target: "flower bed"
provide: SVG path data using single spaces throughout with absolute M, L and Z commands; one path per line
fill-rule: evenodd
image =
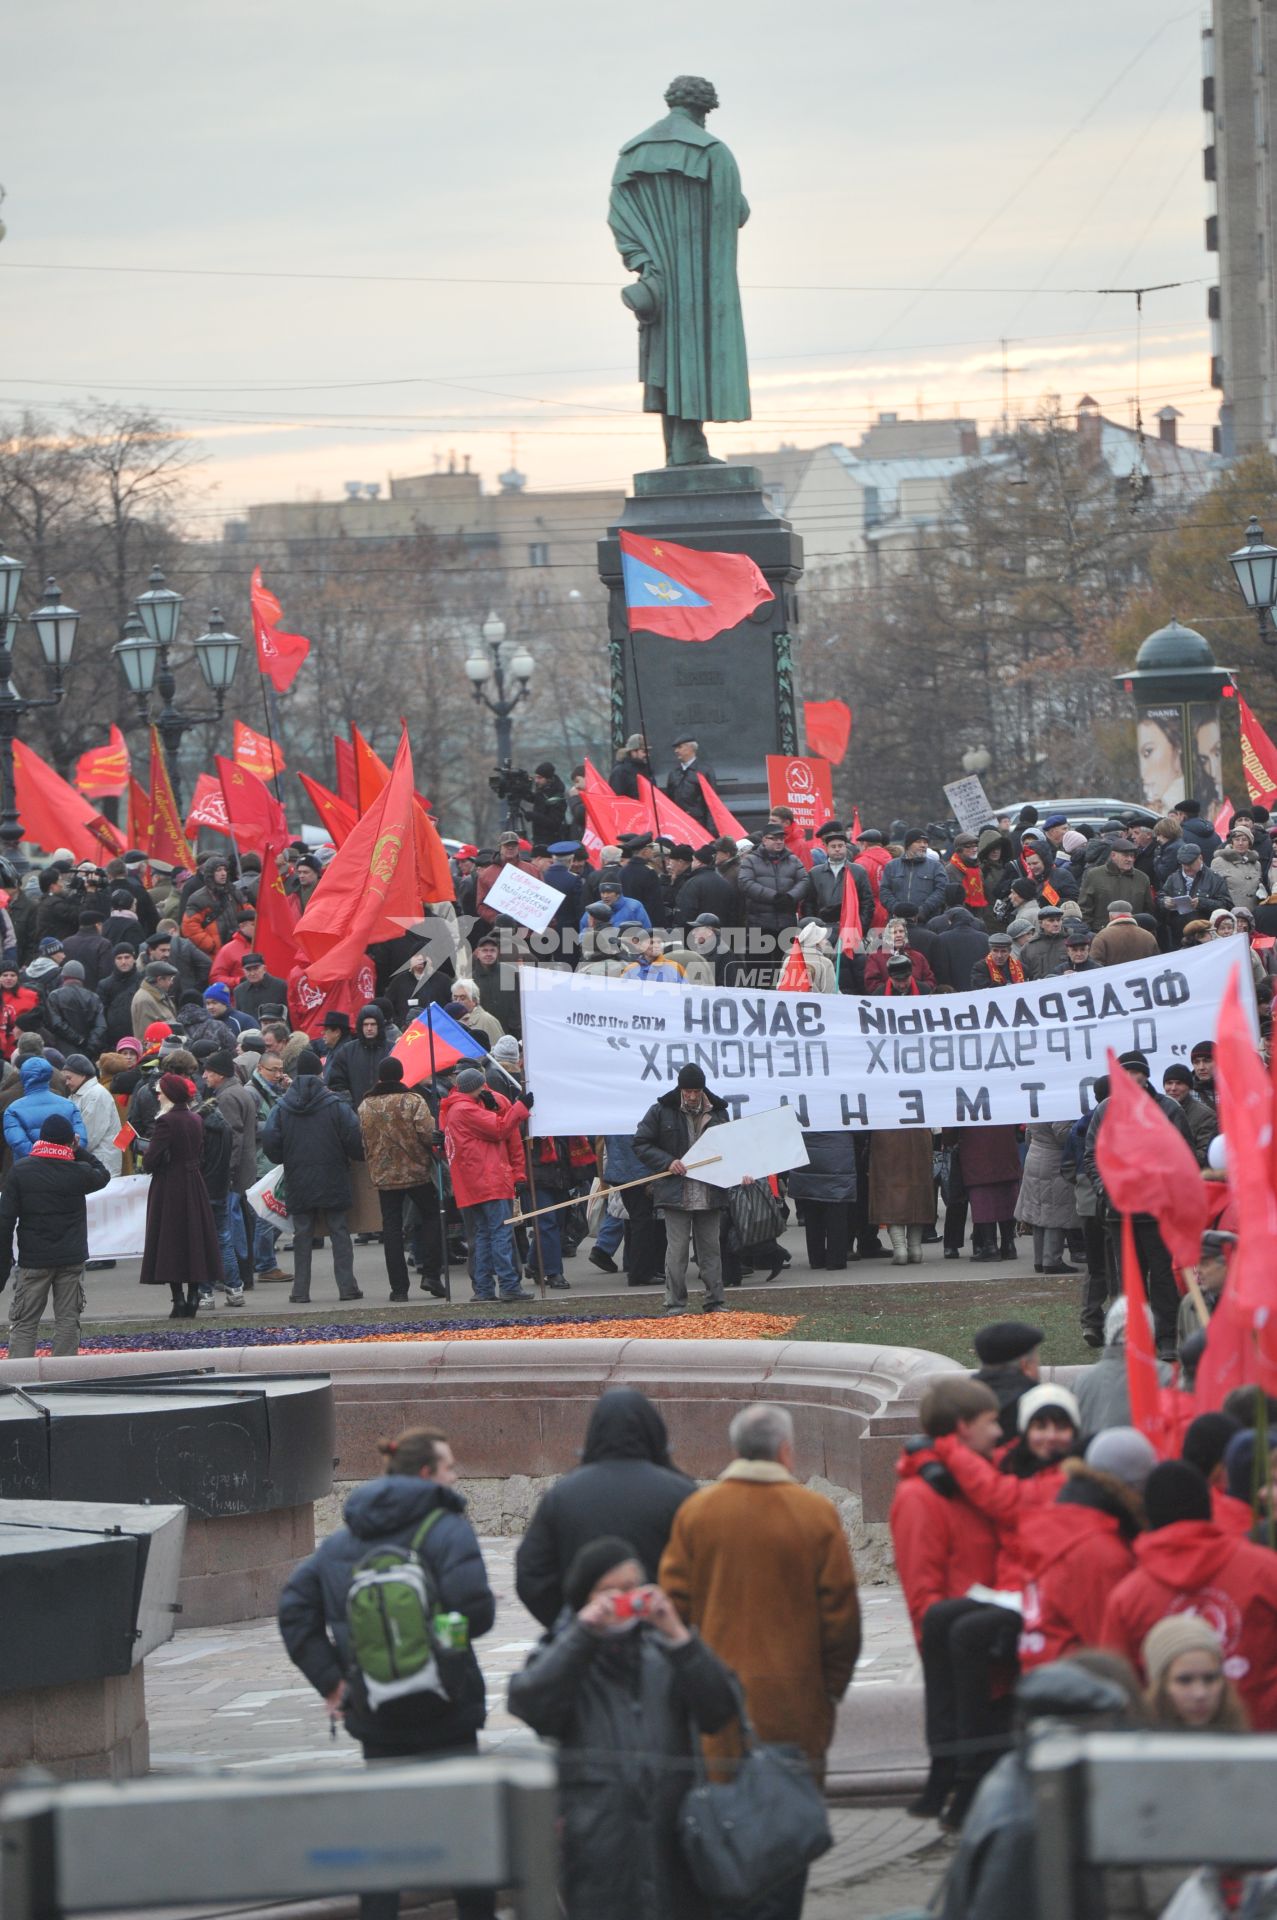
M 784 1337 L 797 1325 L 797 1316 L 726 1310 L 717 1314 L 626 1318 L 605 1315 L 593 1316 L 431 1320 L 409 1323 L 310 1322 L 286 1326 L 218 1326 L 204 1322 L 180 1328 L 157 1327 L 140 1334 L 89 1336 L 82 1341 L 80 1353 L 167 1352 L 200 1349 L 451 1340 L 482 1340 L 628 1338 L 753 1340 Z M 50 1353 L 49 1343 L 41 1342 L 38 1353 Z

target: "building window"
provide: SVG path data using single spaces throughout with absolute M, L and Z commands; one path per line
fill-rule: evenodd
M 537 542 L 529 545 L 528 552 L 528 562 L 531 567 L 538 568 L 548 567 L 550 563 L 548 543 Z
M 1255 145 L 1262 149 L 1265 144 L 1265 131 L 1262 93 L 1257 89 L 1253 96 L 1253 132 Z

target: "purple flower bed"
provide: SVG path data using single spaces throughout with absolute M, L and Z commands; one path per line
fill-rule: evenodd
M 317 1322 L 268 1327 L 211 1325 L 203 1323 L 169 1329 L 162 1326 L 142 1333 L 88 1336 L 81 1341 L 80 1353 L 159 1352 L 214 1348 L 266 1347 L 419 1338 L 423 1336 L 517 1326 L 521 1328 L 559 1324 L 564 1316 L 513 1317 L 509 1315 L 405 1322 Z M 571 1317 L 579 1324 L 613 1321 L 622 1316 L 615 1311 Z M 40 1341 L 36 1352 L 41 1356 L 51 1353 L 50 1341 Z

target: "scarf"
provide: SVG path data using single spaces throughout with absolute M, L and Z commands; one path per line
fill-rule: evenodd
M 50 1141 L 38 1140 L 33 1145 L 30 1151 L 30 1157 L 46 1158 L 70 1162 L 75 1159 L 75 1146 L 65 1145 Z
M 962 884 L 964 892 L 964 904 L 969 910 L 984 909 L 988 904 L 984 889 L 982 873 L 978 865 L 970 866 L 955 856 L 949 863 L 951 868 Z
M 1008 957 L 1006 974 L 1001 971 L 998 963 L 991 952 L 985 958 L 991 984 L 1000 986 L 1010 982 L 1021 983 L 1026 979 L 1022 963 L 1012 954 Z
M 907 986 L 895 987 L 888 975 L 884 993 L 886 997 L 903 997 L 918 996 L 919 990 L 916 979 L 911 975 Z

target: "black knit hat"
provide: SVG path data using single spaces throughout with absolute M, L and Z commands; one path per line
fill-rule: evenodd
M 1211 1489 L 1202 1473 L 1195 1467 L 1182 1460 L 1169 1460 L 1160 1463 L 1150 1475 L 1144 1491 L 1145 1512 L 1149 1529 L 1157 1529 L 1180 1521 L 1212 1519 Z
M 563 1581 L 564 1599 L 577 1612 L 585 1605 L 598 1582 L 616 1567 L 628 1561 L 642 1562 L 639 1553 L 629 1542 L 618 1536 L 602 1536 L 580 1548 L 570 1563 Z
M 402 1062 L 394 1058 L 388 1057 L 380 1063 L 377 1073 L 377 1085 L 389 1088 L 398 1088 L 403 1085 L 404 1073 Z
M 40 1139 L 48 1143 L 64 1146 L 73 1146 L 75 1136 L 71 1121 L 63 1114 L 53 1113 L 46 1118 L 41 1127 Z
M 306 1076 L 320 1076 L 322 1072 L 322 1063 L 318 1055 L 311 1048 L 306 1048 L 299 1054 L 295 1063 L 295 1075 L 299 1077 Z
M 228 1049 L 220 1048 L 208 1054 L 204 1061 L 205 1072 L 212 1071 L 223 1079 L 231 1079 L 235 1073 L 233 1057 Z

